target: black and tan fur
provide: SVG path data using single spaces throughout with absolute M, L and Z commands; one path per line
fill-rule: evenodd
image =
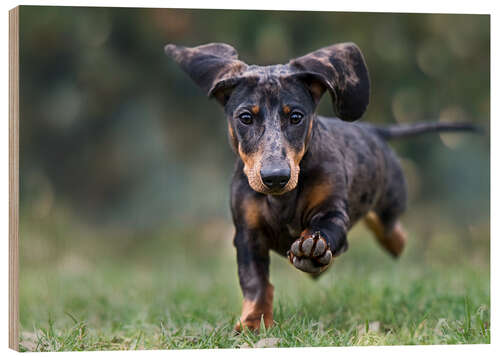
M 273 287 L 269 281 L 269 251 L 273 250 L 289 259 L 296 268 L 316 276 L 326 270 L 336 256 L 347 250 L 346 234 L 357 221 L 363 218 L 382 246 L 395 257 L 402 252 L 406 238 L 398 219 L 406 207 L 406 184 L 399 162 L 385 140 L 429 131 L 468 130 L 473 128 L 467 124 L 427 123 L 406 127 L 381 128 L 354 121 L 362 116 L 369 102 L 369 80 L 367 67 L 359 48 L 351 43 L 336 44 L 311 53 L 282 65 L 264 66 L 249 65 L 237 59 L 237 52 L 230 45 L 215 43 L 192 48 L 170 45 L 165 46 L 166 53 L 177 61 L 196 83 L 223 106 L 228 122 L 230 144 L 238 157 L 231 187 L 231 208 L 236 232 L 234 242 L 237 252 L 238 272 L 244 299 L 242 316 L 236 328 L 258 329 L 262 319 L 267 327 L 273 323 L 272 301 Z M 324 92 L 329 92 L 338 118 L 326 118 L 315 115 L 316 106 Z

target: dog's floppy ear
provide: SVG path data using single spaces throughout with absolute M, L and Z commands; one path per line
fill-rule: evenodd
M 291 60 L 289 64 L 292 70 L 298 73 L 294 74 L 306 82 L 316 102 L 318 102 L 325 91 L 328 90 L 332 97 L 334 108 L 338 117 L 347 121 L 353 121 L 361 117 L 365 111 L 369 101 L 369 90 L 370 86 L 369 79 L 368 70 L 361 52 L 359 48 L 353 43 L 342 43 L 320 49 L 304 56 Z
M 232 46 L 222 43 L 212 43 L 190 48 L 169 44 L 165 46 L 165 53 L 174 59 L 191 78 L 204 90 L 211 96 L 215 97 L 220 103 L 224 105 L 229 97 L 230 90 L 236 84 L 239 77 L 248 67 L 244 62 L 238 60 L 238 55 L 236 51 Z

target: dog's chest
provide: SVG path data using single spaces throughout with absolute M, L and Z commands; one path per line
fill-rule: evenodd
M 297 218 L 295 212 L 288 212 L 285 210 L 276 214 L 272 224 L 276 229 L 274 230 L 278 231 L 280 235 L 288 236 L 295 239 L 299 237 L 302 230 L 303 230 L 301 226 L 300 219 Z
M 291 243 L 300 237 L 300 235 L 304 228 L 301 222 L 300 215 L 298 214 L 296 205 L 291 202 L 285 205 L 269 205 L 269 219 L 268 223 L 272 231 L 274 232 L 273 237 L 273 245 L 274 250 L 283 255 L 286 255 L 286 253 L 290 247 Z
M 285 225 L 286 231 L 290 237 L 298 238 L 299 237 L 302 230 L 302 227 L 295 222 L 293 222 Z
M 301 227 L 300 223 L 295 221 L 289 222 L 284 222 L 279 226 L 278 230 L 277 239 L 274 245 L 277 252 L 283 255 L 286 255 L 291 245 L 295 240 L 299 238 L 302 231 L 303 231 L 303 227 Z
M 271 218 L 270 223 L 273 227 L 275 231 L 281 234 L 285 233 L 293 237 L 298 237 L 301 231 L 300 218 L 297 212 L 296 201 L 291 199 L 287 201 L 280 201 L 272 199 L 268 199 L 268 208 Z

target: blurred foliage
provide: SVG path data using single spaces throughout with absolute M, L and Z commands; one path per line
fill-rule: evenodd
M 216 101 L 211 102 L 162 51 L 166 42 L 192 46 L 210 42 L 227 42 L 239 50 L 241 60 L 254 64 L 282 63 L 313 50 L 336 42 L 353 41 L 362 49 L 369 67 L 372 83 L 371 103 L 363 120 L 381 124 L 402 123 L 426 120 L 464 120 L 476 122 L 485 128 L 486 136 L 434 135 L 394 143 L 408 176 L 411 204 L 422 208 L 422 217 L 428 212 L 437 213 L 438 218 L 457 220 L 465 227 L 489 223 L 490 20 L 490 16 L 327 12 L 191 10 L 21 6 L 21 138 L 21 207 L 23 215 L 38 221 L 51 218 L 56 210 L 63 210 L 89 224 L 135 229 L 151 229 L 171 222 L 187 225 L 228 217 L 229 185 L 234 158 L 227 142 L 225 118 Z M 320 103 L 319 114 L 333 115 L 329 100 L 325 99 Z

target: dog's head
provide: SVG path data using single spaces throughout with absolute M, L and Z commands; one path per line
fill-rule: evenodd
M 347 43 L 333 45 L 292 60 L 284 65 L 262 66 L 249 65 L 239 60 L 236 50 L 227 44 L 214 43 L 191 48 L 171 45 L 165 46 L 165 52 L 181 65 L 194 81 L 223 106 L 228 120 L 230 141 L 235 151 L 244 163 L 244 171 L 253 190 L 261 193 L 278 195 L 293 190 L 298 182 L 301 160 L 307 150 L 311 135 L 316 106 L 326 90 L 330 93 L 337 116 L 346 121 L 357 120 L 364 112 L 369 102 L 369 81 L 367 68 L 361 52 L 355 44 Z

